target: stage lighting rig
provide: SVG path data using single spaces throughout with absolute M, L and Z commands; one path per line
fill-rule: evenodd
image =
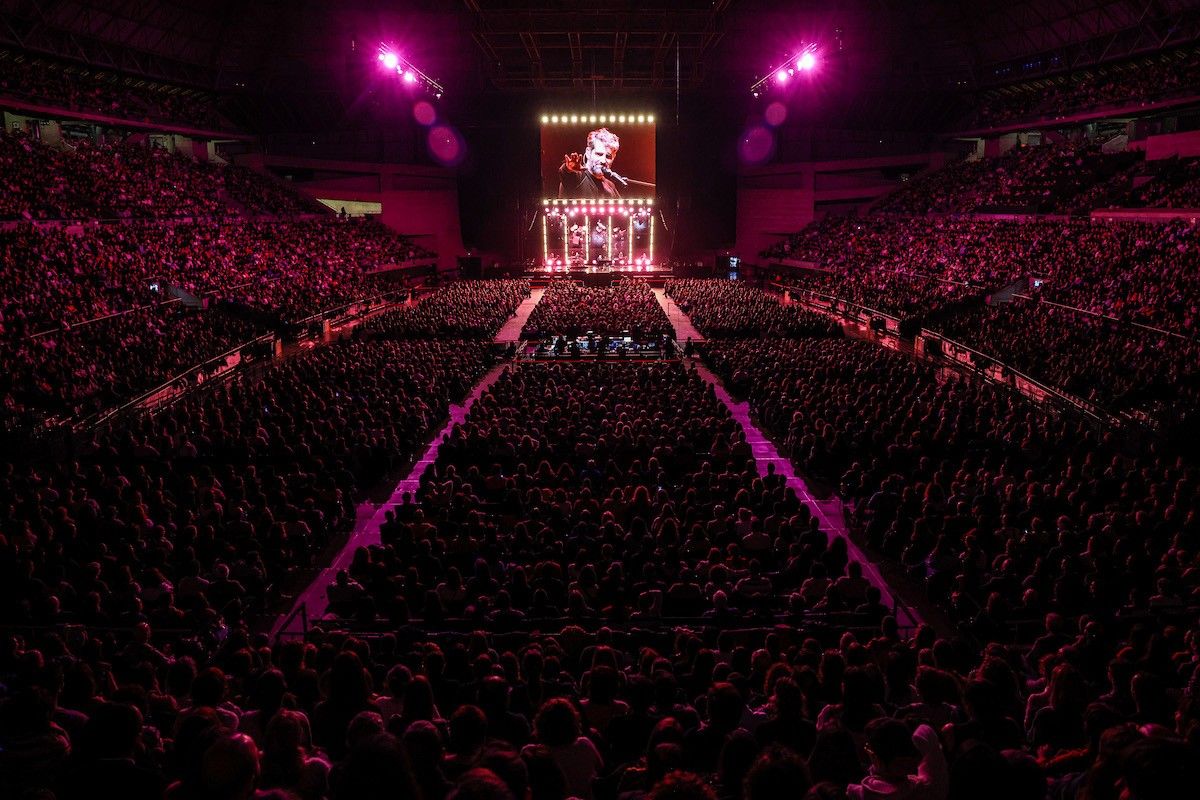
M 410 61 L 406 59 L 388 44 L 380 45 L 377 59 L 382 69 L 401 78 L 406 83 L 412 85 L 418 84 L 437 99 L 441 99 L 444 89 L 441 84 L 426 74 Z
M 777 86 L 785 85 L 794 76 L 798 73 L 812 73 L 817 67 L 819 62 L 817 44 L 805 44 L 794 54 L 787 55 L 781 63 L 766 71 L 766 75 L 755 82 L 751 87 L 752 95 L 757 98 L 763 95 L 772 85 Z

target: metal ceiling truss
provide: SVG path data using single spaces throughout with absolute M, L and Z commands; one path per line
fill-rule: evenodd
M 1006 46 L 1015 53 L 981 68 L 978 73 L 980 88 L 1028 80 L 1036 77 L 1067 73 L 1127 60 L 1137 56 L 1174 48 L 1200 40 L 1200 7 L 1184 7 L 1176 3 L 1170 10 L 1159 0 L 1138 0 L 1138 3 L 1098 4 L 1091 14 L 1064 17 L 1037 3 L 1020 5 L 1020 9 L 1027 15 L 1029 26 L 1014 33 Z
M 706 7 L 688 8 L 604 8 L 519 9 L 490 7 L 487 0 L 463 0 L 474 21 L 473 38 L 483 54 L 492 83 L 500 88 L 559 89 L 573 88 L 661 89 L 668 84 L 673 69 L 667 67 L 677 52 L 681 63 L 680 81 L 691 87 L 703 81 L 705 61 L 724 34 L 724 17 L 732 0 L 718 0 Z
M 185 9 L 155 0 L 117 0 L 99 7 L 65 0 L 3 0 L 0 4 L 0 43 L 25 52 L 81 62 L 95 70 L 111 70 L 161 81 L 211 89 L 214 71 L 203 63 L 206 54 L 200 40 L 180 31 L 199 16 Z

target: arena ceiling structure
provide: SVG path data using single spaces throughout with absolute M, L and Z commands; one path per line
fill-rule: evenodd
M 854 75 L 844 90 L 864 95 L 902 90 L 971 92 L 1115 62 L 1200 42 L 1200 0 L 977 0 L 973 2 L 889 0 L 544 0 L 345 0 L 339 3 L 269 0 L 0 0 L 0 44 L 5 56 L 54 58 L 90 70 L 110 70 L 209 92 L 326 92 L 343 79 L 346 48 L 372 46 L 372 38 L 397 33 L 413 44 L 414 60 L 458 96 L 510 92 L 590 92 L 742 91 L 798 41 L 814 42 L 841 60 L 843 73 Z
M 632 2 L 523 3 L 500 0 L 463 0 L 472 21 L 472 37 L 481 52 L 487 74 L 495 87 L 522 89 L 580 89 L 599 85 L 613 89 L 662 89 L 672 84 L 676 74 L 691 89 L 703 81 L 705 62 L 721 41 L 734 0 L 685 0 L 678 2 L 647 0 Z

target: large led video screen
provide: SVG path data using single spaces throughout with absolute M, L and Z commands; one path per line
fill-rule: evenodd
M 541 170 L 544 199 L 567 198 L 593 200 L 616 198 L 651 198 L 655 196 L 655 145 L 656 128 L 653 114 L 589 114 L 548 114 L 541 117 Z

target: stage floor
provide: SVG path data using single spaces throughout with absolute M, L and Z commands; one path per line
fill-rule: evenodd
M 608 286 L 611 281 L 623 278 L 637 278 L 649 281 L 652 285 L 661 286 L 674 275 L 673 267 L 662 265 L 623 265 L 611 267 L 587 266 L 562 267 L 556 266 L 541 266 L 526 268 L 524 276 L 535 285 L 545 285 L 552 281 L 562 279 L 579 281 L 590 286 Z

